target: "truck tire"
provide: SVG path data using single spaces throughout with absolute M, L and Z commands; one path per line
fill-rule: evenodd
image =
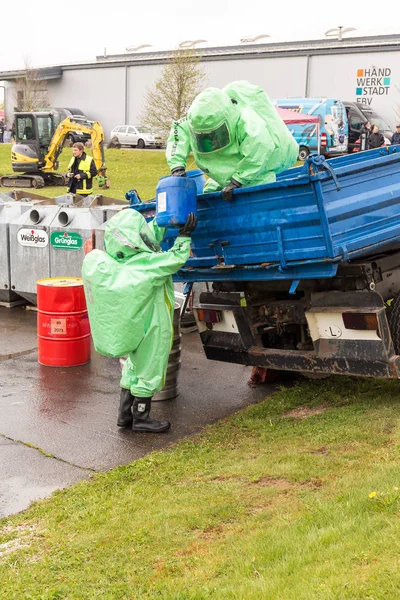
M 395 353 L 398 354 L 400 353 L 400 295 L 397 295 L 394 299 L 387 311 L 387 315 L 389 324 L 389 327 L 394 347 Z
M 298 160 L 301 161 L 305 161 L 310 153 L 309 149 L 307 147 L 301 146 L 300 147 L 298 156 Z

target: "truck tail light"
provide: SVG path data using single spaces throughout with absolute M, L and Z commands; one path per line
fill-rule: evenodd
M 343 321 L 344 325 L 346 329 L 355 330 L 374 330 L 378 331 L 378 326 L 377 315 L 374 313 L 354 313 L 349 312 L 345 313 L 342 313 Z
M 197 309 L 197 312 L 198 320 L 201 321 L 208 323 L 217 323 L 221 322 L 222 318 L 222 316 L 221 311 L 204 309 Z
M 326 147 L 327 145 L 327 137 L 326 133 L 321 133 L 321 146 L 322 146 Z

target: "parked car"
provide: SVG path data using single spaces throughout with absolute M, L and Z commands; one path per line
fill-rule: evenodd
M 386 143 L 390 144 L 393 133 L 392 133 L 391 129 L 384 119 L 370 107 L 357 102 L 348 102 L 344 101 L 345 106 L 349 123 L 349 152 L 358 151 L 359 147 L 357 145 L 362 127 L 367 120 L 373 125 L 378 125 L 380 133 L 382 133 L 387 141 Z
M 163 144 L 162 137 L 158 134 L 153 133 L 149 127 L 140 125 L 123 125 L 115 127 L 111 132 L 110 137 L 110 141 L 114 146 L 115 144 L 136 147 L 143 149 L 147 147 L 157 148 L 161 148 Z
M 66 138 L 70 143 L 81 142 L 84 144 L 88 141 L 90 140 L 90 135 L 79 131 L 73 131 L 75 132 L 70 132 Z
M 52 107 L 48 109 L 53 113 L 55 126 L 56 126 L 64 119 L 68 117 L 74 118 L 84 123 L 87 121 L 87 117 L 80 109 L 74 108 L 54 108 Z M 65 140 L 71 144 L 78 142 L 82 142 L 84 145 L 90 138 L 90 134 L 84 133 L 80 131 L 69 132 Z

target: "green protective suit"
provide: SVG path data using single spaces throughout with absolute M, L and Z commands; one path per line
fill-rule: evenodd
M 190 237 L 178 236 L 173 247 L 167 252 L 163 252 L 159 245 L 165 235 L 165 229 L 158 227 L 155 221 L 148 223 L 140 213 L 131 209 L 125 209 L 113 217 L 107 224 L 105 231 L 105 251 L 93 250 L 84 258 L 82 273 L 92 335 L 96 350 L 101 354 L 112 357 L 128 355 L 122 372 L 121 387 L 130 390 L 132 395 L 139 397 L 149 397 L 163 388 L 173 336 L 174 291 L 171 276 L 185 264 L 190 254 Z
M 276 174 L 291 167 L 297 162 L 299 147 L 264 90 L 245 81 L 237 81 L 228 85 L 222 90 L 215 88 L 208 88 L 197 96 L 189 109 L 187 117 L 173 123 L 167 145 L 166 154 L 168 164 L 171 170 L 180 167 L 186 168 L 187 157 L 192 150 L 197 166 L 211 178 L 204 187 L 204 192 L 221 189 L 230 183 L 231 177 L 243 186 L 269 183 L 276 181 Z

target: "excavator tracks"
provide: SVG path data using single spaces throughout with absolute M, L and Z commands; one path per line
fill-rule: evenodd
M 19 176 L 18 175 L 8 176 L 4 176 L 0 177 L 0 186 L 6 187 L 31 188 L 41 188 L 45 186 L 45 181 L 43 177 L 39 175 L 28 175 L 24 174 Z
M 59 173 L 43 173 L 43 175 L 31 175 L 25 174 L 21 175 L 5 176 L 0 177 L 0 186 L 6 187 L 31 188 L 39 189 L 45 186 L 63 186 L 67 185 L 65 174 Z

